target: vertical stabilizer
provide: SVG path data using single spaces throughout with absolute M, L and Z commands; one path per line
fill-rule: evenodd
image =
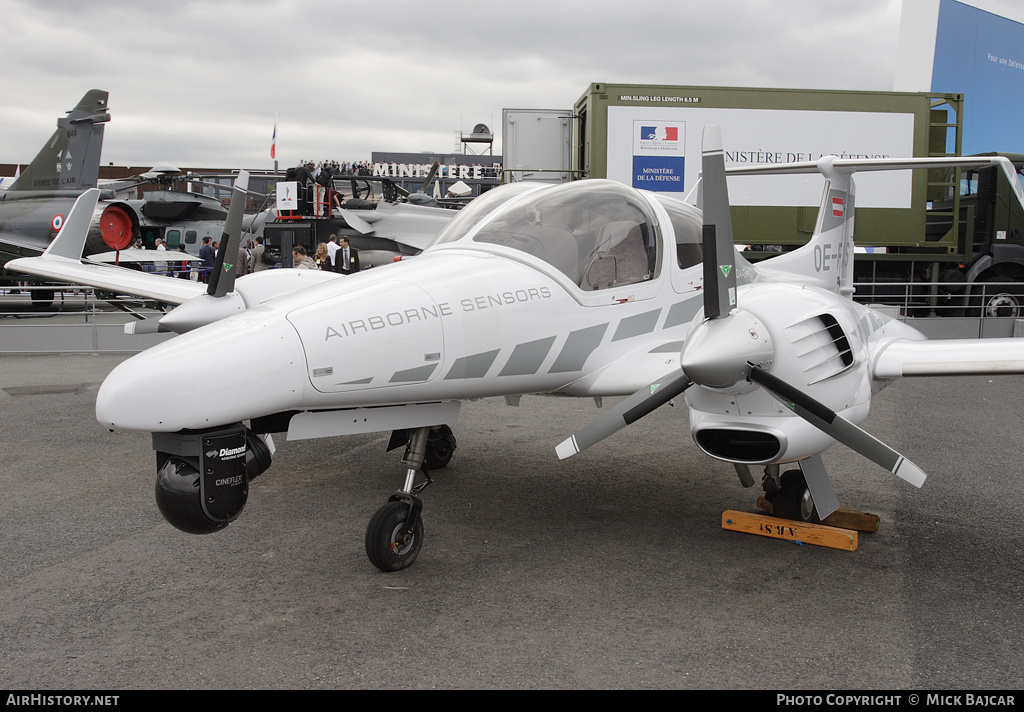
M 100 90 L 90 90 L 67 116 L 57 119 L 57 129 L 33 160 L 8 190 L 12 191 L 79 191 L 97 186 L 104 125 L 110 118 L 108 111 L 108 92 Z
M 812 167 L 826 178 L 825 185 L 813 235 L 808 243 L 795 250 L 773 258 L 757 268 L 760 274 L 774 278 L 773 272 L 786 272 L 788 280 L 796 276 L 813 285 L 848 296 L 853 294 L 854 225 L 855 187 L 851 170 L 837 168 L 834 164 L 835 156 L 825 156 Z M 802 168 L 808 168 L 808 164 L 798 164 Z

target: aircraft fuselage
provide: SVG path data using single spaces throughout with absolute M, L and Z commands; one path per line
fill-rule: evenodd
M 400 263 L 338 279 L 271 302 L 178 337 L 146 352 L 146 360 L 133 358 L 118 367 L 107 382 L 121 384 L 114 392 L 105 386 L 98 399 L 97 416 L 110 427 L 156 431 L 204 427 L 292 409 L 345 408 L 533 393 L 598 396 L 627 394 L 678 364 L 679 349 L 693 315 L 700 309 L 699 291 L 676 294 L 667 283 L 645 283 L 601 304 L 586 304 L 552 271 L 484 251 L 443 249 Z M 184 363 L 250 364 L 262 374 L 257 385 L 241 369 L 237 382 L 219 377 L 215 394 L 196 393 L 177 415 L 168 414 L 164 400 L 161 414 L 147 415 L 158 395 L 146 396 L 152 370 Z M 613 366 L 629 354 L 627 369 Z M 239 280 L 262 278 L 258 273 Z

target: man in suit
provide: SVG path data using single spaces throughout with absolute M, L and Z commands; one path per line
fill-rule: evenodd
M 211 244 L 211 238 L 207 236 L 202 238 L 202 246 L 199 252 L 199 256 L 202 260 L 203 276 L 202 282 L 208 282 L 215 265 L 216 257 L 216 250 Z
M 340 236 L 338 240 L 339 245 L 335 255 L 334 271 L 344 274 L 351 274 L 360 271 L 358 251 L 350 247 L 348 238 L 344 236 Z

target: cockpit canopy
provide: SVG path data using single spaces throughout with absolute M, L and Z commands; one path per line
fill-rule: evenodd
M 530 254 L 553 266 L 583 290 L 588 291 L 642 282 L 656 277 L 661 264 L 659 257 L 660 234 L 655 216 L 639 194 L 624 185 L 609 181 L 580 181 L 537 190 L 535 184 L 523 183 L 512 184 L 490 191 L 467 206 L 438 236 L 434 244 L 452 243 L 465 237 L 475 243 L 497 245 Z M 534 191 L 517 200 L 518 194 Z

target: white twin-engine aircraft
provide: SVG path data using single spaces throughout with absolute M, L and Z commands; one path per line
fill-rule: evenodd
M 588 180 L 559 185 L 511 184 L 489 191 L 460 212 L 420 256 L 350 276 L 299 270 L 270 270 L 234 279 L 229 257 L 237 253 L 242 200 L 233 200 L 215 276 L 209 286 L 139 274 L 82 261 L 72 235 L 59 236 L 47 254 L 10 263 L 12 269 L 127 291 L 181 305 L 147 328 L 182 334 L 116 366 L 98 391 L 97 420 L 113 429 L 152 431 L 158 466 L 157 505 L 175 527 L 200 534 L 221 529 L 238 516 L 248 497 L 248 482 L 271 464 L 267 434 L 286 431 L 290 440 L 392 430 L 389 449 L 405 445 L 405 483 L 370 520 L 365 543 L 370 562 L 387 572 L 411 565 L 424 542 L 420 496 L 432 469 L 446 466 L 456 446 L 451 430 L 464 399 L 501 396 L 514 405 L 521 394 L 552 394 L 596 398 L 629 395 L 555 448 L 560 459 L 579 453 L 685 392 L 692 437 L 701 451 L 734 465 L 745 487 L 754 484 L 751 466 L 764 467 L 763 485 L 777 515 L 792 519 L 824 518 L 839 506 L 819 453 L 839 441 L 919 488 L 926 476 L 917 466 L 861 429 L 873 391 L 898 376 L 1024 373 L 1024 339 L 927 341 L 917 330 L 852 301 L 854 171 L 1002 163 L 1006 159 L 822 160 L 815 163 L 730 170 L 732 174 L 819 172 L 827 179 L 815 233 L 807 245 L 754 267 L 738 254 L 733 243 L 721 136 L 716 126 L 705 128 L 702 184 L 689 203 L 607 181 Z M 185 399 L 168 400 L 153 373 L 195 362 L 248 366 L 221 369 L 217 378 Z M 1014 170 L 1003 165 L 1021 197 Z M 797 465 L 780 475 L 781 464 Z

